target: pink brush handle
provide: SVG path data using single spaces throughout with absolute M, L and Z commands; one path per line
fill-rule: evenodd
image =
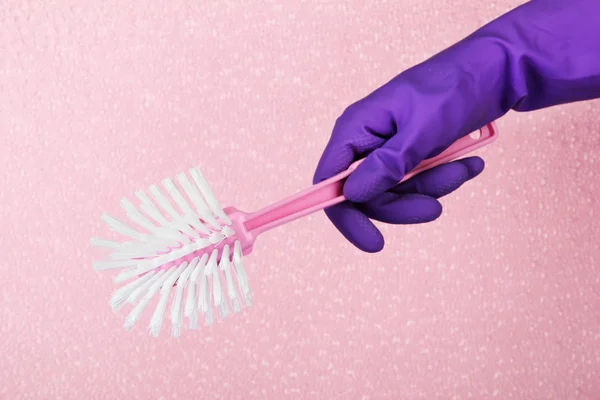
M 252 233 L 254 237 L 261 233 L 291 221 L 342 202 L 346 200 L 343 194 L 343 187 L 346 179 L 358 166 L 365 159 L 361 159 L 352 164 L 349 168 L 339 174 L 265 208 L 247 216 L 245 224 L 247 230 Z M 494 141 L 497 136 L 497 129 L 492 122 L 474 134 L 466 136 L 458 140 L 438 156 L 422 161 L 418 166 L 403 177 L 402 182 L 424 171 L 434 167 L 454 160 L 464 155 L 482 147 Z M 479 132 L 479 138 L 473 137 Z

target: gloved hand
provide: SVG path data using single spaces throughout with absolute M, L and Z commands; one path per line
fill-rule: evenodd
M 317 183 L 347 169 L 353 161 L 368 156 L 344 184 L 344 194 L 349 201 L 325 210 L 329 218 L 348 240 L 363 251 L 376 252 L 383 248 L 384 238 L 369 218 L 392 224 L 406 224 L 432 221 L 441 214 L 441 206 L 436 199 L 452 191 L 482 171 L 483 161 L 476 157 L 443 165 L 418 175 L 397 186 L 400 180 L 423 160 L 438 155 L 458 139 L 499 118 L 510 110 L 529 111 L 555 105 L 600 97 L 600 0 L 534 0 L 515 9 L 483 27 L 465 39 L 428 60 L 402 73 L 367 97 L 348 107 L 337 120 L 331 137 L 319 163 L 313 181 Z

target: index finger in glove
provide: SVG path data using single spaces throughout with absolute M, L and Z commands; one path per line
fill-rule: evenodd
M 336 121 L 329 141 L 320 159 L 313 178 L 313 184 L 323 181 L 345 170 L 354 162 L 380 147 L 397 132 L 393 116 L 384 109 L 370 107 L 364 99 L 348 107 Z
M 391 113 L 380 107 L 370 107 L 364 99 L 348 107 L 336 122 L 330 139 L 321 157 L 313 178 L 313 183 L 316 184 L 346 170 L 352 163 L 385 144 L 386 141 L 396 133 L 396 126 Z M 368 252 L 378 252 L 384 247 L 384 240 L 382 234 L 366 215 L 350 202 L 345 202 L 329 208 L 324 211 L 328 217 L 345 238 L 361 250 Z

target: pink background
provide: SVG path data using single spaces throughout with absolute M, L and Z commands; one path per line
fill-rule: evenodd
M 132 3 L 128 1 L 6 0 L 0 1 L 0 253 L 0 399 L 279 399 L 283 398 L 358 399 L 600 399 L 600 279 L 599 218 L 600 102 L 565 106 L 530 114 L 512 113 L 500 121 L 501 140 L 481 153 L 488 165 L 483 175 L 443 201 L 446 212 L 437 222 L 422 226 L 383 228 L 388 243 L 383 253 L 364 255 L 345 242 L 321 213 L 264 235 L 247 261 L 256 306 L 231 320 L 171 340 L 166 328 L 158 339 L 148 337 L 145 318 L 130 334 L 121 329 L 125 312 L 115 316 L 107 306 L 113 275 L 93 272 L 89 238 L 106 232 L 99 219 L 101 211 L 117 212 L 121 196 L 199 164 L 223 204 L 253 210 L 307 186 L 335 119 L 344 108 L 396 74 L 448 46 L 520 1 L 439 0 L 295 2 L 156 0 Z

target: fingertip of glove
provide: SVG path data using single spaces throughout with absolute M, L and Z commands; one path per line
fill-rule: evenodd
M 361 180 L 359 174 L 357 178 L 357 171 L 355 171 L 345 180 L 343 187 L 343 193 L 345 198 L 350 201 L 355 203 L 359 203 L 363 200 L 361 194 L 362 191 L 361 186 Z
M 469 180 L 477 176 L 484 170 L 485 166 L 485 161 L 480 157 L 474 156 L 476 157 L 470 157 L 463 160 L 463 164 L 468 169 L 468 174 Z
M 384 240 L 382 236 L 381 242 L 380 244 L 378 243 L 377 245 L 371 244 L 363 246 L 358 245 L 354 243 L 353 244 L 360 250 L 364 252 L 372 254 L 377 253 L 383 250 L 384 246 Z
M 369 253 L 375 253 L 381 251 L 384 246 L 384 239 L 382 234 L 366 215 L 365 215 L 352 204 L 345 202 L 329 208 L 325 210 L 327 216 L 342 235 L 352 244 L 360 250 Z
M 347 238 L 356 248 L 364 252 L 372 254 L 377 253 L 383 250 L 385 242 L 384 238 L 380 231 L 373 225 L 373 230 L 368 234 L 350 239 Z
M 411 209 L 418 210 L 418 214 L 415 214 L 413 219 L 410 223 L 422 223 L 431 222 L 439 218 L 443 212 L 443 207 L 440 201 L 433 197 L 416 193 L 414 194 L 410 194 L 404 195 L 399 203 L 404 209 Z
M 418 193 L 402 194 L 387 193 L 385 196 L 381 196 L 373 201 L 367 203 L 361 208 L 367 217 L 384 223 L 395 224 L 417 224 L 431 222 L 440 217 L 443 211 L 442 204 L 436 199 L 432 197 Z
M 443 212 L 443 207 L 441 203 L 436 199 L 432 198 L 433 201 L 432 201 L 430 205 L 431 209 L 430 216 L 429 220 L 426 222 L 431 222 L 438 219 L 442 214 Z
M 378 194 L 386 190 L 381 183 L 380 177 L 373 168 L 369 168 L 369 159 L 367 159 L 349 176 L 344 184 L 343 191 L 345 197 L 350 201 L 356 203 L 364 203 L 374 198 Z

